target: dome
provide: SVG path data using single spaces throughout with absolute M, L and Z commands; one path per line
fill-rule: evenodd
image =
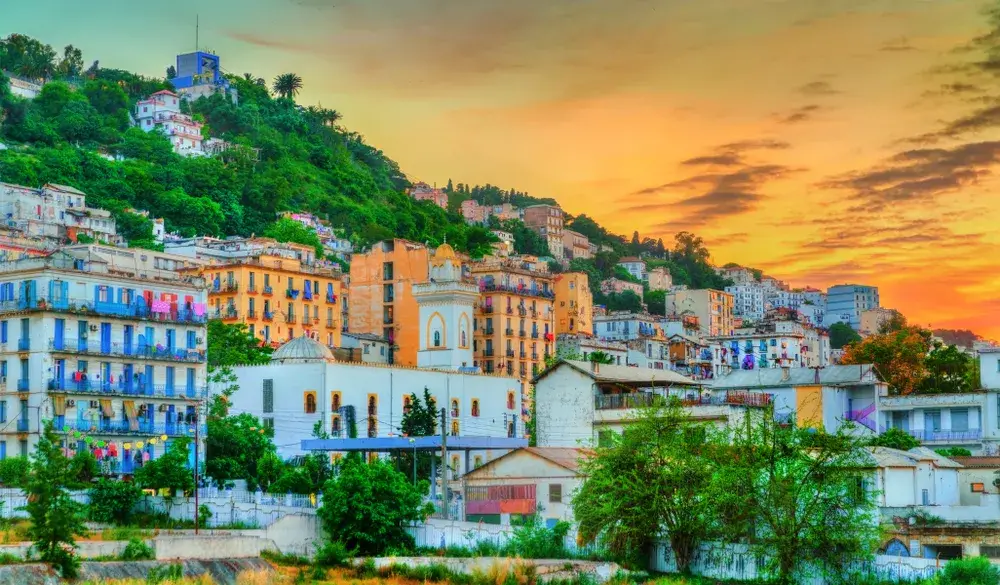
M 332 361 L 334 357 L 330 349 L 315 340 L 308 337 L 297 337 L 285 343 L 273 352 L 271 356 L 271 361 L 281 363 L 296 363 L 314 361 Z
M 457 262 L 458 258 L 453 248 L 448 243 L 442 243 L 435 251 L 433 258 L 431 262 L 432 266 L 443 266 L 447 261 Z

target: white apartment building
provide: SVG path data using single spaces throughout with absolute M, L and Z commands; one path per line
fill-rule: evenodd
M 274 441 L 282 458 L 307 454 L 300 446 L 301 440 L 312 438 L 314 425 L 319 422 L 326 433 L 335 438 L 347 438 L 352 420 L 356 425 L 358 437 L 384 437 L 399 436 L 402 418 L 414 393 L 423 401 L 426 387 L 439 408 L 446 408 L 446 429 L 450 436 L 497 437 L 524 437 L 521 382 L 512 377 L 448 370 L 337 362 L 328 347 L 307 337 L 297 337 L 278 348 L 272 355 L 270 364 L 233 368 L 241 390 L 232 396 L 232 407 L 238 412 L 247 412 L 261 419 L 264 425 L 274 429 Z M 456 453 L 449 464 L 457 476 L 501 455 L 507 451 L 472 451 L 468 463 Z
M 166 89 L 153 94 L 146 100 L 137 101 L 135 117 L 138 127 L 147 133 L 156 130 L 160 130 L 170 139 L 175 152 L 183 156 L 202 156 L 207 153 L 203 147 L 202 123 L 195 121 L 191 116 L 180 113 L 180 96 Z
M 626 311 L 617 311 L 604 315 L 594 315 L 594 334 L 602 340 L 615 341 L 626 341 L 642 337 L 658 335 L 658 317 L 644 313 L 633 313 Z
M 750 269 L 738 266 L 731 266 L 729 267 L 717 268 L 715 269 L 718 274 L 723 277 L 733 281 L 734 285 L 738 286 L 756 283 L 757 281 L 754 274 Z
M 634 366 L 641 368 L 661 370 L 671 370 L 670 342 L 662 337 L 644 337 L 626 342 L 628 349 L 627 365 Z
M 839 322 L 843 322 L 849 325 L 857 332 L 861 327 L 861 312 L 880 307 L 879 291 L 877 287 L 853 284 L 835 285 L 828 289 L 825 322 L 826 326 Z
M 725 292 L 730 293 L 733 297 L 733 315 L 754 321 L 758 321 L 764 318 L 765 312 L 765 299 L 763 287 L 757 283 L 751 283 L 747 284 L 735 285 L 726 287 Z
M 799 291 L 781 290 L 779 289 L 770 291 L 766 294 L 765 299 L 766 303 L 770 305 L 770 308 L 787 308 L 797 310 L 801 307 L 805 300 L 805 294 Z
M 625 257 L 620 260 L 617 265 L 625 269 L 630 275 L 639 280 L 643 281 L 647 279 L 646 263 L 642 259 L 635 257 Z
M 1000 448 L 1000 407 L 1000 389 L 987 389 L 982 391 L 951 394 L 913 394 L 905 396 L 885 396 L 880 401 L 879 432 L 897 428 L 915 437 L 923 444 L 934 448 L 965 447 L 979 454 L 997 455 Z
M 52 420 L 70 450 L 99 448 L 100 463 L 105 473 L 129 474 L 144 463 L 159 456 L 179 437 L 205 438 L 203 408 L 206 397 L 206 317 L 207 289 L 202 278 L 181 275 L 176 271 L 189 261 L 180 257 L 144 250 L 91 245 L 62 248 L 49 256 L 0 263 L 0 458 L 28 454 L 36 444 L 43 421 Z
M 581 356 L 585 362 L 593 352 L 601 352 L 610 356 L 615 365 L 628 365 L 628 347 L 624 342 L 603 340 L 590 335 L 564 333 L 556 336 L 556 356 L 565 359 L 574 359 Z
M 116 244 L 125 242 L 117 233 L 115 221 L 108 210 L 86 207 L 86 194 L 72 187 L 48 183 L 39 189 L 24 186 L 0 183 L 0 213 L 3 217 L 1 226 L 21 233 L 28 238 L 42 238 L 54 240 L 61 244 L 68 240 L 75 242 L 79 235 L 85 235 L 95 240 Z

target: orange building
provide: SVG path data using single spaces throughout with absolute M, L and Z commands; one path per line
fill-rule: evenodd
M 554 352 L 555 312 L 553 277 L 547 270 L 547 265 L 532 257 L 523 256 L 509 259 L 491 259 L 471 265 L 471 273 L 479 285 L 480 301 L 475 321 L 474 348 L 476 363 L 485 373 L 496 372 L 518 377 L 526 383 L 544 367 L 544 359 Z
M 555 334 L 580 334 L 588 336 L 593 335 L 593 298 L 589 286 L 588 274 L 580 272 L 572 272 L 555 275 L 554 280 L 555 304 Z
M 339 267 L 316 260 L 313 247 L 291 243 L 281 243 L 265 238 L 252 238 L 237 240 L 214 240 L 205 238 L 189 245 L 183 252 L 194 250 L 194 256 L 210 263 L 190 271 L 199 272 L 209 283 L 209 317 L 246 324 L 250 333 L 274 347 L 297 336 L 308 336 L 330 347 L 340 347 L 342 324 L 339 304 L 343 289 Z
M 412 293 L 412 285 L 428 282 L 430 252 L 425 246 L 402 239 L 396 239 L 375 243 L 368 252 L 353 254 L 350 269 L 350 287 L 349 330 L 353 333 L 378 335 L 391 343 L 390 362 L 410 366 L 416 366 L 419 343 L 419 310 L 417 302 Z

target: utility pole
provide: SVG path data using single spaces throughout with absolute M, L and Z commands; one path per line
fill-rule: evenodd
M 449 497 L 447 481 L 447 473 L 448 469 L 447 464 L 447 423 L 446 416 L 447 412 L 446 407 L 441 407 L 441 431 L 442 445 L 441 449 L 442 455 L 441 465 L 442 475 L 443 507 L 444 518 L 449 520 Z
M 196 409 L 194 418 L 195 426 L 195 431 L 194 435 L 195 439 L 194 452 L 194 498 L 195 508 L 194 512 L 195 530 L 195 535 L 199 535 L 199 484 L 198 480 L 199 458 L 199 417 Z

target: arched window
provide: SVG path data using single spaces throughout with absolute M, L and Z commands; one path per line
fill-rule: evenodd
M 341 394 L 338 390 L 337 392 L 331 392 L 331 411 L 338 411 L 341 407 Z
M 459 458 L 457 455 L 453 455 L 451 461 L 451 466 L 452 471 L 457 473 L 459 469 Z
M 482 460 L 482 456 L 481 456 L 476 455 L 474 459 L 474 468 L 478 468 L 482 466 L 483 462 Z
M 507 426 L 508 436 L 508 438 L 514 438 L 515 434 L 515 425 L 513 421 L 509 421 Z
M 451 436 L 458 436 L 459 434 L 459 423 L 456 419 L 451 422 Z
M 451 404 L 451 416 L 456 418 L 460 416 L 459 401 L 456 399 L 452 399 Z
M 376 425 L 377 421 L 373 416 L 368 419 L 367 429 L 369 438 L 373 438 L 377 436 L 377 427 Z
M 461 333 L 461 346 L 463 347 L 467 347 L 467 335 L 466 331 L 463 330 Z
M 315 392 L 306 392 L 304 396 L 304 411 L 308 414 L 312 414 L 316 412 L 317 408 L 316 396 Z
M 507 409 L 512 411 L 515 407 L 515 397 L 514 392 L 508 392 L 507 397 Z
M 404 414 L 409 413 L 411 406 L 411 395 L 403 395 L 403 410 Z
M 441 345 L 441 335 L 440 331 L 434 331 L 433 336 L 433 346 L 436 347 L 440 347 Z
M 471 407 L 471 415 L 474 417 L 480 417 L 480 404 L 478 399 L 473 399 Z
M 374 417 L 377 412 L 377 400 L 374 395 L 370 395 L 368 399 L 368 413 L 369 417 Z
M 332 415 L 331 420 L 331 434 L 335 437 L 339 437 L 341 432 L 341 424 L 339 415 Z

